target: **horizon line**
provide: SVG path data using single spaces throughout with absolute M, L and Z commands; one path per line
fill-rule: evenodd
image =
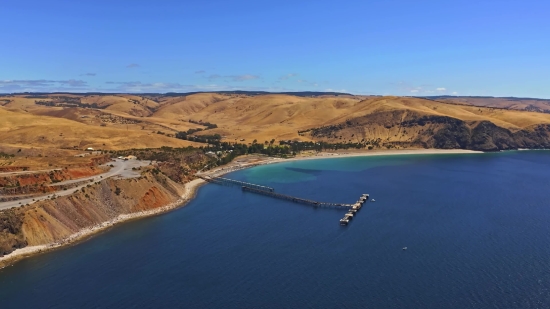
M 221 90 L 219 91 L 204 91 L 182 92 L 102 92 L 98 91 L 82 92 L 55 91 L 47 92 L 43 91 L 29 92 L 22 92 L 0 93 L 0 96 L 17 95 L 39 95 L 60 94 L 83 95 L 114 95 L 118 94 L 135 95 L 153 95 L 176 96 L 184 96 L 196 94 L 205 94 L 209 93 L 226 94 L 239 94 L 262 95 L 275 94 L 300 95 L 311 95 L 315 96 L 328 95 L 341 96 L 339 95 L 380 97 L 391 96 L 400 97 L 423 98 L 489 98 L 535 100 L 550 100 L 550 98 L 524 97 L 506 96 L 491 96 L 469 95 L 438 95 L 418 96 L 400 95 L 386 94 L 382 95 L 378 94 L 356 94 L 344 92 L 324 91 L 282 91 L 278 92 L 266 91 L 230 90 Z

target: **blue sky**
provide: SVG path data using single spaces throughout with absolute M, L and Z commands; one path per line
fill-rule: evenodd
M 482 95 L 550 98 L 550 2 L 541 0 L 501 1 L 468 0 L 456 1 L 409 0 L 271 1 L 249 0 L 219 1 L 160 0 L 154 1 L 120 1 L 3 0 L 0 4 L 0 43 L 0 93 L 30 91 L 177 92 L 223 90 L 306 91 L 341 91 L 359 94 L 396 95 Z

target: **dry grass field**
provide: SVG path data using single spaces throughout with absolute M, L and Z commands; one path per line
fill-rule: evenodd
M 197 121 L 201 120 L 216 124 L 218 128 L 210 131 L 220 134 L 230 141 L 244 139 L 248 141 L 255 139 L 259 141 L 269 140 L 294 139 L 308 140 L 308 136 L 300 136 L 297 132 L 313 128 L 342 123 L 348 120 L 375 114 L 391 112 L 413 113 L 417 115 L 446 116 L 470 122 L 487 120 L 501 127 L 515 131 L 527 128 L 534 125 L 550 123 L 550 115 L 541 113 L 498 109 L 461 105 L 447 104 L 416 98 L 392 97 L 317 97 L 313 98 L 284 95 L 270 95 L 249 97 L 243 96 L 226 96 L 214 94 L 199 94 L 180 99 L 172 99 L 160 107 L 152 116 L 162 119 L 187 118 Z
M 538 126 L 550 124 L 550 114 L 514 109 L 518 106 L 503 106 L 510 109 L 479 106 L 467 100 L 446 103 L 434 100 L 407 97 L 334 96 L 299 96 L 274 94 L 260 95 L 200 93 L 189 95 L 146 95 L 111 94 L 107 95 L 43 94 L 38 95 L 24 94 L 0 97 L 0 145 L 14 148 L 61 149 L 74 149 L 80 151 L 88 147 L 106 150 L 116 150 L 134 148 L 154 148 L 163 146 L 180 147 L 204 145 L 174 138 L 176 132 L 207 127 L 196 123 L 201 121 L 216 124 L 216 128 L 194 134 L 220 134 L 225 141 L 244 141 L 297 140 L 308 141 L 312 140 L 355 141 L 378 138 L 389 143 L 411 142 L 426 134 L 426 126 L 410 124 L 420 119 L 457 119 L 472 128 L 485 121 L 512 132 L 535 130 Z M 315 129 L 330 127 L 330 134 L 325 131 L 318 133 Z
M 9 111 L 0 107 L 0 140 L 2 145 L 27 148 L 65 148 L 84 149 L 91 147 L 98 149 L 152 148 L 168 145 L 176 147 L 186 147 L 194 143 L 173 138 L 147 130 L 136 124 L 130 125 L 109 126 L 91 125 L 62 117 L 38 115 L 23 111 Z M 60 112 L 61 116 L 67 115 Z
M 504 98 L 482 97 L 435 97 L 434 100 L 446 103 L 452 103 L 488 107 L 501 108 L 505 109 L 520 110 L 541 112 L 550 113 L 550 100 L 542 99 L 516 98 Z

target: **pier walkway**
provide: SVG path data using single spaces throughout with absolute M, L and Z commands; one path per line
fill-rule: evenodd
M 330 203 L 320 202 L 312 200 L 300 198 L 288 195 L 277 193 L 270 191 L 260 190 L 250 187 L 246 186 L 242 186 L 242 190 L 263 195 L 270 196 L 275 198 L 287 200 L 298 203 L 311 205 L 321 207 L 337 207 L 350 208 L 354 206 L 350 204 Z
M 329 203 L 296 197 L 279 193 L 275 193 L 273 188 L 226 178 L 219 177 L 198 176 L 208 182 L 220 184 L 235 185 L 240 185 L 243 191 L 259 194 L 275 198 L 318 207 L 332 207 L 340 209 L 347 209 L 348 211 L 340 221 L 340 225 L 347 225 L 354 217 L 357 213 L 368 200 L 370 194 L 363 194 L 356 203 L 352 204 L 334 203 Z
M 252 188 L 263 191 L 272 192 L 274 192 L 274 189 L 270 187 L 249 183 L 231 179 L 221 177 L 217 177 L 199 176 L 199 177 L 208 182 L 213 182 L 221 184 L 230 184 L 249 187 Z

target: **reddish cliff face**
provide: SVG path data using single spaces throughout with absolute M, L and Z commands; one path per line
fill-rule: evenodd
M 147 169 L 140 178 L 120 180 L 107 179 L 97 183 L 91 184 L 69 196 L 58 197 L 51 200 L 40 201 L 31 205 L 0 211 L 0 256 L 8 254 L 19 248 L 30 246 L 60 243 L 65 241 L 69 238 L 108 222 L 114 222 L 120 215 L 133 214 L 144 211 L 151 211 L 178 201 L 185 191 L 184 183 L 192 179 L 196 170 L 208 164 L 212 160 L 201 151 L 185 149 L 175 149 L 167 147 L 162 149 L 149 149 L 138 152 L 140 159 L 162 161 L 157 167 Z M 0 181 L 0 189 L 12 194 L 31 194 L 37 192 L 50 192 L 51 188 L 56 189 L 56 182 L 71 179 L 75 179 L 95 175 L 102 172 L 99 167 L 87 167 L 65 169 L 39 174 L 27 175 L 21 174 L 13 178 L 5 177 Z M 105 163 L 106 157 L 92 164 Z M 128 155 L 133 153 L 120 152 L 116 155 Z M 7 188 L 6 184 L 15 185 Z
M 89 166 L 96 166 L 107 163 L 107 162 L 111 161 L 110 157 L 107 155 L 102 155 L 104 156 L 95 157 L 91 158 L 90 161 Z
M 30 167 L 26 166 L 0 166 L 0 172 L 17 172 L 30 170 Z
M 45 172 L 29 173 L 16 174 L 0 177 L 0 187 L 12 187 L 34 185 L 50 184 L 66 180 L 70 180 L 92 176 L 106 172 L 105 168 L 95 167 L 75 167 L 71 168 L 59 169 Z
M 100 167 L 74 167 L 44 172 L 16 174 L 0 177 L 0 194 L 9 195 L 31 194 L 53 192 L 57 191 L 62 188 L 55 186 L 55 183 L 67 180 L 73 180 L 92 176 L 104 173 L 107 169 Z
M 153 209 L 165 206 L 178 200 L 183 193 L 185 187 L 174 182 L 162 174 L 155 174 L 149 173 L 140 178 L 123 180 L 106 180 L 99 183 L 92 184 L 72 195 L 35 203 L 29 206 L 20 207 L 9 212 L 10 216 L 3 221 L 0 214 L 0 229 L 3 222 L 3 231 L 0 230 L 0 256 L 21 247 L 54 243 L 65 239 L 71 235 L 83 230 L 113 219 L 122 214 L 129 214 Z

